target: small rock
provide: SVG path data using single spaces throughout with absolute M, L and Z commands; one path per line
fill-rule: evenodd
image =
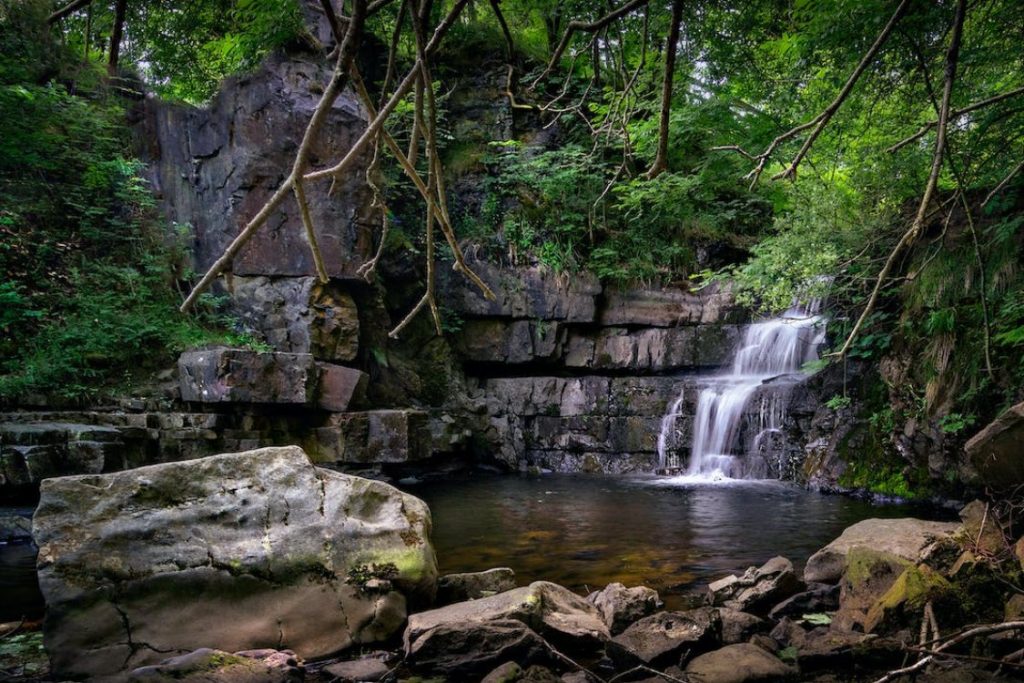
M 719 613 L 722 621 L 721 640 L 725 645 L 747 642 L 754 634 L 767 629 L 767 622 L 756 616 L 729 608 L 719 608 Z
M 28 541 L 32 539 L 32 518 L 14 514 L 4 514 L 0 516 L 0 542 L 24 541 Z
M 524 672 L 522 668 L 517 663 L 509 661 L 503 664 L 492 671 L 481 680 L 481 683 L 514 683 L 522 679 Z
M 1003 551 L 1007 548 L 1007 541 L 996 519 L 989 509 L 989 505 L 979 500 L 974 500 L 960 511 L 959 516 L 963 522 L 962 539 L 964 546 L 983 554 L 995 555 Z
M 437 605 L 445 605 L 486 597 L 510 590 L 516 587 L 515 575 L 513 569 L 503 567 L 490 569 L 482 572 L 460 573 L 441 576 L 438 581 Z
M 686 666 L 686 674 L 701 683 L 747 683 L 753 681 L 775 681 L 789 679 L 796 675 L 796 669 L 786 664 L 772 654 L 754 645 L 748 644 L 734 644 L 699 656 Z
M 620 633 L 633 623 L 653 613 L 663 605 L 656 591 L 647 587 L 641 586 L 626 588 L 622 583 L 611 583 L 601 591 L 592 594 L 586 599 L 596 606 L 601 613 L 612 634 Z
M 829 612 L 837 610 L 839 606 L 840 589 L 838 585 L 815 584 L 810 590 L 794 595 L 775 606 L 769 613 L 769 618 L 776 620 L 786 616 L 794 616 L 799 617 L 806 614 Z
M 736 610 L 756 614 L 765 614 L 777 603 L 803 590 L 805 586 L 795 573 L 792 563 L 784 557 L 775 557 L 760 567 L 751 567 L 741 576 L 732 581 L 724 579 L 709 585 L 711 603 L 715 605 L 724 605 Z
M 608 652 L 612 659 L 624 666 L 640 663 L 650 666 L 662 666 L 679 663 L 680 656 L 687 652 L 693 654 L 706 651 L 720 644 L 722 623 L 718 610 L 706 607 L 684 612 L 663 612 L 641 619 L 609 642 Z
M 381 680 L 391 669 L 382 659 L 375 657 L 368 657 L 354 660 L 340 662 L 326 666 L 323 671 L 344 682 L 359 682 L 368 681 L 373 682 Z

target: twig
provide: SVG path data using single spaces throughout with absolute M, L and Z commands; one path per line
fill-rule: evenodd
M 979 626 L 965 631 L 950 638 L 945 642 L 934 648 L 928 655 L 912 665 L 891 671 L 873 683 L 886 683 L 906 674 L 921 670 L 938 656 L 947 654 L 945 651 L 954 646 L 975 637 L 994 634 L 1007 631 L 1024 629 L 1024 620 Z
M 1002 189 L 1004 189 L 1013 178 L 1024 169 L 1024 161 L 1021 161 L 1015 168 L 1011 170 L 1009 174 L 989 193 L 981 204 L 983 209 Z
M 1024 86 L 971 104 L 950 113 L 950 118 L 955 119 L 982 108 L 995 104 L 1024 93 Z M 938 125 L 938 119 L 924 124 L 919 130 L 912 135 L 894 144 L 885 150 L 887 153 L 893 153 L 922 137 L 929 131 Z

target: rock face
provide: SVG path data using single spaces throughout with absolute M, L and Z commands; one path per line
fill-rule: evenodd
M 81 474 L 98 473 L 127 466 L 128 449 L 121 431 L 112 427 L 54 421 L 27 423 L 0 423 L 0 485 L 21 486 L 36 484 L 45 478 L 71 473 Z
M 1024 422 L 1024 401 L 1011 407 L 966 443 L 965 450 L 968 459 L 983 483 L 988 486 L 1008 489 L 1024 483 Z
M 861 546 L 888 553 L 912 562 L 918 561 L 929 546 L 938 539 L 948 538 L 959 530 L 959 524 L 927 521 L 911 518 L 898 519 L 868 519 L 848 527 L 839 537 L 810 557 L 804 570 L 804 580 L 811 582 L 836 583 L 842 575 L 845 567 L 845 557 L 851 548 Z
M 205 271 L 275 190 L 292 159 L 331 70 L 325 60 L 293 56 L 273 56 L 254 74 L 228 79 L 207 109 L 152 103 L 147 120 L 150 139 L 156 143 L 150 150 L 153 188 L 162 198 L 166 214 L 194 231 L 195 270 Z M 372 249 L 369 191 L 362 181 L 366 160 L 363 156 L 328 195 L 328 183 L 311 183 L 306 192 L 314 225 L 327 268 L 331 277 L 353 277 Z M 312 276 L 316 273 L 296 202 L 284 201 L 234 259 L 229 270 L 237 276 Z M 311 158 L 323 163 L 340 158 L 366 127 L 366 115 L 353 94 L 345 92 L 337 99 L 311 149 Z
M 48 610 L 43 634 L 55 674 L 76 678 L 122 677 L 125 671 L 203 646 L 229 651 L 285 646 L 305 658 L 327 655 L 355 644 L 379 641 L 395 633 L 406 617 L 406 603 L 424 604 L 434 596 L 437 563 L 429 540 L 430 516 L 424 503 L 387 485 L 314 467 L 300 448 L 272 448 L 141 468 L 129 472 L 50 479 L 43 483 L 33 529 L 39 548 L 39 577 Z

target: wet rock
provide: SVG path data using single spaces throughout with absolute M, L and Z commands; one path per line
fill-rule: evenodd
M 747 642 L 755 634 L 768 629 L 768 623 L 764 620 L 751 614 L 724 607 L 718 609 L 722 624 L 721 637 L 722 643 L 726 645 Z
M 592 593 L 587 600 L 596 606 L 612 634 L 617 634 L 626 629 L 629 625 L 654 612 L 663 605 L 656 590 L 643 586 L 627 588 L 622 583 L 612 583 L 599 592 Z
M 125 438 L 120 429 L 107 426 L 51 421 L 7 422 L 0 424 L 0 485 L 24 485 L 35 484 L 46 478 L 71 474 L 91 474 L 125 467 Z
M 221 455 L 110 474 L 49 479 L 43 483 L 33 529 L 39 548 L 39 579 L 48 610 L 43 633 L 54 673 L 71 678 L 99 678 L 155 662 L 168 655 L 212 645 L 229 653 L 276 642 L 306 658 L 324 656 L 356 644 L 382 641 L 397 631 L 406 617 L 406 602 L 423 605 L 432 599 L 436 584 L 436 560 L 429 540 L 430 516 L 425 503 L 384 484 L 314 467 L 300 448 L 284 447 Z M 374 591 L 369 582 L 376 578 L 383 579 Z
M 427 631 L 442 625 L 453 626 L 513 620 L 521 622 L 532 628 L 557 647 L 565 647 L 575 650 L 594 650 L 602 646 L 611 637 L 598 610 L 583 598 L 565 588 L 549 582 L 535 582 L 529 585 L 480 599 L 457 603 L 436 609 L 411 615 L 404 636 L 407 651 L 411 651 L 421 636 Z
M 955 523 L 934 522 L 910 518 L 897 519 L 868 519 L 848 527 L 839 537 L 810 557 L 804 571 L 804 579 L 809 582 L 834 583 L 840 579 L 844 569 L 846 555 L 852 547 L 861 546 L 888 553 L 912 562 L 919 561 L 935 541 L 950 538 L 958 531 L 959 525 Z
M 304 680 L 305 673 L 301 660 L 293 652 L 263 649 L 237 652 L 233 654 L 219 650 L 203 648 L 192 652 L 167 659 L 159 664 L 135 669 L 128 676 L 128 680 L 134 683 L 169 683 L 177 681 L 188 683 L 297 683 Z
M 863 621 L 864 631 L 870 633 L 892 634 L 901 629 L 919 625 L 923 607 L 929 602 L 938 602 L 953 593 L 953 588 L 947 580 L 937 572 L 924 564 L 907 566 L 893 584 L 868 610 Z
M 684 653 L 694 654 L 707 651 L 721 643 L 722 620 L 717 610 L 710 608 L 701 608 L 684 612 L 661 612 L 640 620 L 612 639 L 608 647 L 609 655 L 621 666 L 630 666 L 641 663 L 650 666 L 664 666 L 678 663 Z
M 232 277 L 231 288 L 234 307 L 244 326 L 259 333 L 275 351 L 294 353 L 309 353 L 319 360 L 347 362 L 355 360 L 358 353 L 360 327 L 357 307 L 351 295 L 337 282 L 321 283 L 314 277 L 270 278 L 272 277 Z
M 699 656 L 688 664 L 685 671 L 688 676 L 702 683 L 745 683 L 753 681 L 776 681 L 794 678 L 797 673 L 795 668 L 786 664 L 774 655 L 754 645 L 748 644 L 735 644 Z
M 503 567 L 490 569 L 482 572 L 460 573 L 441 576 L 438 580 L 437 604 L 444 605 L 487 597 L 516 588 L 515 574 L 512 569 Z
M 30 517 L 14 514 L 2 514 L 0 517 L 0 542 L 23 542 L 32 540 L 32 521 Z
M 803 590 L 805 586 L 797 576 L 791 561 L 782 557 L 775 557 L 760 567 L 751 567 L 741 576 L 730 576 L 709 584 L 709 601 L 714 605 L 723 605 L 740 611 L 764 615 L 777 603 Z
M 966 456 L 983 484 L 1000 489 L 1009 489 L 1024 483 L 1024 460 L 1019 456 L 1024 450 L 1024 402 L 1015 405 L 1005 411 L 968 441 L 965 447 Z
M 812 584 L 809 590 L 795 595 L 785 600 L 774 607 L 769 614 L 769 619 L 778 620 L 785 616 L 800 617 L 806 614 L 819 613 L 835 611 L 839 606 L 840 589 L 839 585 Z
M 513 661 L 521 665 L 551 662 L 550 652 L 540 637 L 523 622 L 513 619 L 496 619 L 487 621 L 472 621 L 441 623 L 418 633 L 406 652 L 415 670 L 433 674 L 439 674 L 454 680 L 468 680 L 474 676 L 481 676 L 493 670 L 500 662 Z
M 324 667 L 325 672 L 343 683 L 356 682 L 372 682 L 379 681 L 387 675 L 391 668 L 382 658 L 370 656 L 348 661 L 338 662 Z
M 487 319 L 467 321 L 456 337 L 456 349 L 469 360 L 479 362 L 502 363 L 512 365 L 557 358 L 562 346 L 564 335 L 557 321 L 518 320 L 512 321 Z

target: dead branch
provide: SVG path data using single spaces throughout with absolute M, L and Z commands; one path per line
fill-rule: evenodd
M 295 180 L 301 178 L 307 165 L 311 147 L 330 109 L 343 88 L 361 36 L 365 14 L 366 0 L 354 0 L 352 15 L 339 52 L 337 62 L 331 78 L 308 124 L 296 154 L 291 172 L 257 213 L 234 239 L 192 290 L 180 307 L 183 312 L 188 311 L 199 297 L 221 273 L 227 270 L 236 255 L 292 190 Z
M 923 226 L 928 212 L 928 208 L 935 191 L 943 162 L 952 91 L 955 81 L 964 22 L 967 11 L 966 0 L 958 0 L 949 47 L 947 51 L 943 93 L 939 111 L 939 122 L 930 174 L 917 213 L 911 225 L 894 247 L 878 275 L 866 305 L 840 350 L 830 355 L 835 356 L 845 356 L 864 323 L 873 310 L 887 278 L 902 252 L 915 241 Z
M 1019 95 L 1024 94 L 1024 86 L 971 104 L 963 108 L 951 112 L 950 117 L 953 120 L 980 109 Z M 922 125 L 920 129 L 912 135 L 898 142 L 886 149 L 886 152 L 893 153 L 922 137 L 939 123 L 936 119 Z
M 630 0 L 630 1 L 593 22 L 586 22 L 578 20 L 570 21 L 559 43 L 542 73 L 532 82 L 530 87 L 533 88 L 553 70 L 567 47 L 574 33 L 578 31 L 593 33 L 599 31 L 617 19 L 637 8 L 646 4 L 649 0 Z
M 996 624 L 991 624 L 979 626 L 950 637 L 943 643 L 939 644 L 931 650 L 929 654 L 912 665 L 889 672 L 873 683 L 887 683 L 907 674 L 913 673 L 921 670 L 938 657 L 946 654 L 945 651 L 961 643 L 976 637 L 990 635 L 1007 631 L 1024 629 L 1024 621 L 1013 621 Z

